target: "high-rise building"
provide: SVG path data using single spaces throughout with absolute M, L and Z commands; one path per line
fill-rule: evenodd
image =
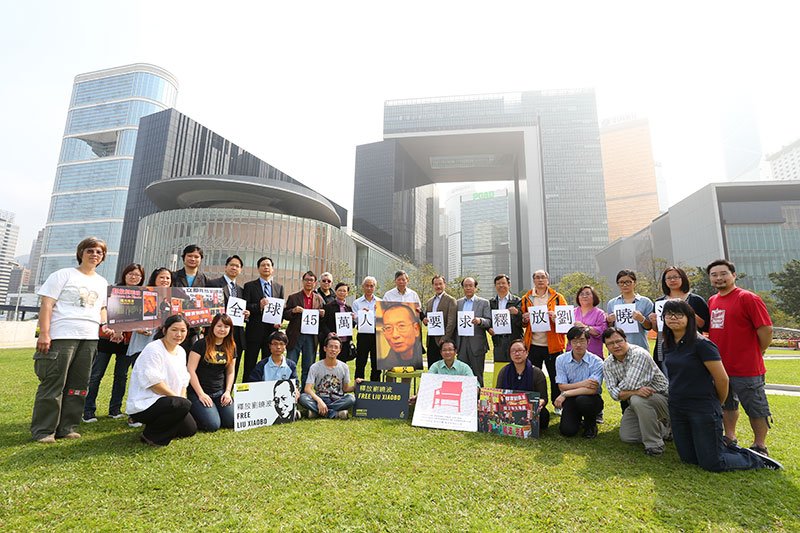
M 27 283 L 22 287 L 21 292 L 35 293 L 38 267 L 39 265 L 43 241 L 44 229 L 40 229 L 36 238 L 32 244 L 28 262 L 30 273 Z
M 108 255 L 97 271 L 108 279 L 113 278 L 116 270 L 122 227 L 139 121 L 142 117 L 174 106 L 177 93 L 177 81 L 168 71 L 152 65 L 134 64 L 77 75 L 75 78 L 47 221 L 44 231 L 41 255 L 37 265 L 31 267 L 37 271 L 33 283 L 39 285 L 55 270 L 75 265 L 75 246 L 86 236 L 95 236 L 107 241 Z
M 530 287 L 532 271 L 547 268 L 554 279 L 573 271 L 595 272 L 594 254 L 607 244 L 606 211 L 595 97 L 593 90 L 579 89 L 417 99 L 386 102 L 384 109 L 384 141 L 356 147 L 353 229 L 394 253 L 407 256 L 418 263 L 433 261 L 428 244 L 442 232 L 437 228 L 438 216 L 429 217 L 430 210 L 423 211 L 419 200 L 433 183 L 510 181 L 514 218 L 509 226 L 511 264 L 508 273 L 517 287 Z
M 762 158 L 762 149 L 755 107 L 751 96 L 740 91 L 733 90 L 725 96 L 721 118 L 721 138 L 725 170 L 728 181 L 749 181 L 760 180 L 760 166 Z
M 0 302 L 5 302 L 8 291 L 12 268 L 18 264 L 14 261 L 19 233 L 19 227 L 14 222 L 15 214 L 8 211 L 0 211 Z
M 610 241 L 629 236 L 649 224 L 660 213 L 656 166 L 653 156 L 649 124 L 647 120 L 633 116 L 626 116 L 602 121 L 600 132 L 600 138 L 605 186 L 605 196 L 608 221 L 608 232 Z
M 800 180 L 800 138 L 791 144 L 782 148 L 778 151 L 766 157 L 772 179 L 777 180 Z

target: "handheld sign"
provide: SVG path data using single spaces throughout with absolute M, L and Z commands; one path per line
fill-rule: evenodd
M 639 333 L 639 325 L 633 317 L 633 313 L 636 311 L 635 304 L 619 304 L 614 306 L 615 321 L 615 325 L 620 328 L 626 333 Z
M 443 336 L 445 333 L 443 313 L 444 312 L 438 311 L 427 313 L 428 325 L 427 324 L 428 332 L 428 336 Z
M 459 336 L 474 336 L 474 325 L 472 322 L 475 316 L 473 311 L 458 311 L 458 319 L 457 332 Z
M 478 431 L 492 434 L 522 438 L 539 438 L 539 394 L 535 392 L 507 390 L 495 388 L 481 388 L 478 403 Z
M 511 316 L 508 309 L 501 310 L 492 310 L 492 328 L 495 335 L 504 334 L 512 334 L 511 325 Z
M 244 326 L 244 312 L 246 308 L 246 301 L 243 299 L 235 297 L 230 297 L 226 309 L 226 313 L 231 319 L 234 326 Z
M 663 318 L 663 308 L 666 300 L 661 300 L 656 302 L 655 303 L 655 313 L 657 317 L 657 332 L 663 332 L 664 323 Z
M 301 321 L 301 334 L 319 335 L 319 309 L 303 309 Z
M 542 305 L 540 306 L 533 306 L 528 308 L 529 320 L 530 327 L 532 332 L 547 332 L 551 331 L 551 328 L 548 309 L 546 305 Z
M 276 424 L 293 422 L 295 418 L 295 407 L 294 396 L 296 388 L 295 382 L 290 380 L 244 383 L 236 384 L 233 401 L 234 405 L 234 431 L 239 431 Z
M 365 309 L 359 309 L 358 316 L 358 322 L 357 326 L 359 333 L 375 333 L 375 314 L 373 310 Z
M 268 301 L 263 310 L 262 318 L 262 322 L 272 324 L 280 325 L 283 320 L 283 314 L 285 302 L 283 299 L 267 297 Z
M 555 313 L 556 333 L 567 333 L 574 325 L 574 308 L 570 305 L 557 305 L 555 308 Z
M 478 387 L 477 377 L 471 376 L 458 376 L 424 373 L 421 377 L 417 400 L 412 422 L 413 426 L 473 432 L 477 432 L 477 409 Z
M 352 337 L 353 333 L 352 316 L 351 312 L 335 312 L 336 332 L 337 336 L 342 337 Z

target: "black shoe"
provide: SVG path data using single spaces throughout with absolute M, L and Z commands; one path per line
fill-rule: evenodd
M 649 456 L 659 456 L 663 455 L 663 449 L 655 448 L 646 448 L 645 450 L 645 454 Z
M 597 437 L 598 433 L 598 429 L 596 424 L 594 424 L 590 426 L 585 428 L 583 433 L 583 437 L 587 439 L 593 439 Z
M 738 440 L 734 438 L 735 439 L 731 439 L 724 435 L 723 434 L 722 440 L 724 445 L 729 448 L 738 448 Z
M 765 469 L 778 470 L 783 470 L 782 464 L 766 455 L 766 454 L 758 451 L 752 447 L 750 448 L 741 448 L 742 451 L 751 455 L 759 458 L 763 464 Z

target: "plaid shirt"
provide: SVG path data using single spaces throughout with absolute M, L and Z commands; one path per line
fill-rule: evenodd
M 647 386 L 662 394 L 667 396 L 668 381 L 648 352 L 639 346 L 629 343 L 629 348 L 626 356 L 622 362 L 618 361 L 613 355 L 609 356 L 603 364 L 603 373 L 607 389 L 614 400 L 619 400 L 619 392 L 625 390 L 635 390 Z

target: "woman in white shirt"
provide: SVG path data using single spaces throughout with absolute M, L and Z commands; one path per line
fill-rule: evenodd
M 180 345 L 185 339 L 190 325 L 182 315 L 174 315 L 167 318 L 155 341 L 147 345 L 140 354 L 135 364 L 130 383 L 127 404 L 127 412 L 134 421 L 142 423 L 145 427 L 141 437 L 142 442 L 152 446 L 164 446 L 169 444 L 173 438 L 190 437 L 197 432 L 196 422 L 190 413 L 191 403 L 186 397 L 186 389 L 189 383 L 189 375 L 186 365 L 186 353 Z

